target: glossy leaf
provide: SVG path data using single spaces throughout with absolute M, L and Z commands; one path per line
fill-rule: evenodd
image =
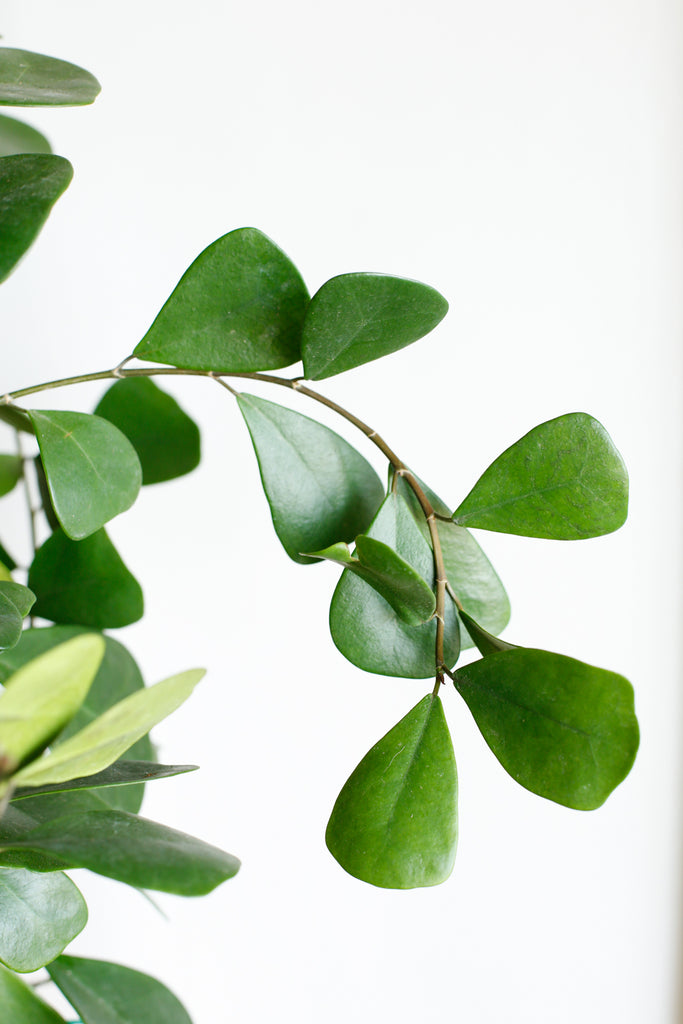
M 6 849 L 6 845 L 18 840 L 23 840 L 28 833 L 37 827 L 40 821 L 34 814 L 28 814 L 25 810 L 10 803 L 0 821 L 0 864 L 9 867 L 24 868 L 34 871 L 59 871 L 64 867 L 63 862 L 55 858 L 25 850 L 10 852 Z M 50 801 L 50 817 L 54 817 L 57 809 L 54 805 L 56 802 L 55 795 L 45 798 Z M 43 798 L 38 798 L 31 802 L 32 806 L 40 802 Z
M 68 956 L 62 956 L 49 965 L 48 970 L 51 978 L 80 1016 L 84 1024 L 142 1024 L 140 1008 L 144 1008 L 144 1024 L 192 1024 L 191 1019 L 177 998 L 161 983 L 148 975 L 114 963 Z
M 0 649 L 6 649 L 15 646 L 21 638 L 23 627 L 23 620 L 34 604 L 35 596 L 28 588 L 11 580 L 0 580 Z
M 285 367 L 300 359 L 300 342 L 303 320 L 309 297 L 301 276 L 289 259 L 270 239 L 254 228 L 243 228 L 228 233 L 207 247 L 189 267 L 134 352 L 139 358 L 185 368 L 226 372 L 247 372 Z
M 144 607 L 141 588 L 124 564 L 103 528 L 81 541 L 72 541 L 61 531 L 54 532 L 38 550 L 29 571 L 28 584 L 37 597 L 34 613 L 38 616 L 62 624 L 76 624 L 101 629 L 122 627 L 136 621 L 142 617 Z
M 365 535 L 360 535 L 356 540 L 355 556 L 351 554 L 347 545 L 341 543 L 311 554 L 337 563 L 355 573 L 382 596 L 402 620 L 410 625 L 419 625 L 429 620 L 435 611 L 435 595 L 420 575 L 390 547 Z
M 68 186 L 73 176 L 73 170 L 69 162 L 61 157 L 50 154 L 20 154 L 0 158 L 0 282 L 6 279 L 38 235 L 54 204 Z
M 336 277 L 325 283 L 312 299 L 305 318 L 302 345 L 305 377 L 312 380 L 322 379 L 376 359 L 407 346 L 430 332 L 444 317 L 448 309 L 447 301 L 434 289 L 417 281 L 384 275 L 365 273 L 352 273 Z
M 11 491 L 22 476 L 22 461 L 18 456 L 2 454 L 0 456 L 0 496 L 3 496 Z
M 196 770 L 198 766 L 190 765 L 164 765 L 151 762 L 122 759 L 115 762 L 101 771 L 84 777 L 70 779 L 60 783 L 42 785 L 34 787 L 20 788 L 14 791 L 12 798 L 13 802 L 27 799 L 37 796 L 60 792 L 69 792 L 81 789 L 108 789 L 135 785 L 162 778 L 170 777 Z
M 103 771 L 125 752 L 154 726 L 174 711 L 185 701 L 204 674 L 204 670 L 188 670 L 138 691 L 116 704 L 76 734 L 65 740 L 41 758 L 33 761 L 15 774 L 13 781 L 18 786 L 51 785 Z
M 41 874 L 21 869 L 2 868 L 0 872 L 0 961 L 15 971 L 30 972 L 38 970 L 59 955 L 67 945 L 85 926 L 88 917 L 86 904 L 79 890 L 67 876 L 60 872 Z
M 347 542 L 365 530 L 382 499 L 383 487 L 375 471 L 351 445 L 327 427 L 294 411 L 252 395 L 240 394 L 237 401 L 248 427 L 258 460 L 262 483 L 269 503 L 275 530 L 288 555 L 303 565 L 316 560 L 302 553 L 320 550 L 338 542 Z
M 0 965 L 0 1004 L 3 1014 L 3 1024 L 66 1024 L 65 1019 L 35 995 L 31 988 L 13 973 Z
M 580 539 L 602 535 L 618 529 L 626 520 L 628 500 L 628 477 L 622 458 L 602 425 L 588 414 L 571 413 L 538 425 L 499 456 L 484 473 L 453 515 L 454 521 L 461 525 L 533 537 L 564 540 Z
M 108 521 L 127 509 L 134 503 L 141 485 L 142 475 L 140 463 L 134 448 L 126 436 L 111 423 L 101 417 L 77 412 L 31 410 L 29 414 L 36 432 L 54 511 L 67 536 L 73 540 L 80 540 L 94 533 Z
M 468 633 L 472 638 L 473 642 L 482 655 L 484 656 L 502 651 L 515 649 L 515 646 L 505 641 L 483 629 L 476 621 L 463 610 L 459 610 L 459 616 Z
M 455 672 L 455 686 L 466 701 L 488 745 L 509 774 L 530 791 L 572 808 L 587 810 L 599 807 L 630 771 L 638 747 L 639 731 L 634 711 L 632 686 L 624 677 L 555 653 L 518 647 L 488 656 Z
M 96 79 L 87 71 L 66 61 L 24 50 L 1 47 L 0 52 L 0 104 L 18 106 L 84 105 L 93 102 L 101 88 Z
M 335 804 L 326 832 L 326 840 L 329 850 L 347 872 L 376 886 L 404 889 L 439 884 L 450 875 L 454 862 L 457 838 L 457 778 L 454 754 L 440 699 L 429 694 L 369 751 L 346 782 Z
M 129 813 L 111 810 L 79 813 L 57 818 L 29 832 L 21 839 L 3 843 L 3 848 L 10 850 L 27 850 L 58 858 L 65 867 L 82 867 L 133 886 L 189 896 L 204 895 L 238 872 L 240 862 L 228 853 L 185 834 Z
M 434 620 L 413 627 L 403 622 L 383 597 L 356 575 L 346 570 L 342 575 L 333 595 L 330 611 L 330 627 L 333 641 L 342 654 L 359 668 L 378 674 L 412 678 L 427 678 L 435 674 L 435 646 L 436 624 Z M 368 536 L 389 546 L 423 578 L 431 590 L 434 585 L 434 567 L 432 551 L 402 498 L 393 492 L 387 496 L 367 532 Z M 459 653 L 459 630 L 454 603 L 447 597 L 446 605 L 445 656 L 449 666 L 455 665 Z
M 143 485 L 158 483 L 176 478 L 192 471 L 200 462 L 200 438 L 198 426 L 181 408 L 173 397 L 157 386 L 151 379 L 144 377 L 133 377 L 117 381 L 104 395 L 94 412 L 114 424 L 131 442 L 140 460 Z
M 0 157 L 10 156 L 20 154 L 34 154 L 51 153 L 51 147 L 48 141 L 39 131 L 27 124 L 14 118 L 0 115 Z
M 73 639 L 34 659 L 17 671 L 5 681 L 5 689 L 0 696 L 0 775 L 10 775 L 23 761 L 41 751 L 59 732 L 75 713 L 85 697 L 99 667 L 104 651 L 104 639 L 95 635 L 86 635 Z

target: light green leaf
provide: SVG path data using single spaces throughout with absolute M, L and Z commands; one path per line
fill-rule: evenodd
M 37 616 L 62 624 L 76 624 L 101 629 L 122 627 L 142 618 L 144 607 L 141 588 L 124 564 L 103 528 L 81 541 L 72 541 L 61 531 L 54 532 L 39 549 L 29 570 L 28 582 L 37 599 L 34 612 Z
M 84 929 L 88 917 L 86 904 L 79 890 L 67 876 L 60 872 L 41 874 L 23 869 L 1 868 L 0 873 L 0 961 L 19 973 L 36 971 L 57 957 L 71 940 Z
M 147 377 L 131 377 L 118 381 L 106 391 L 95 410 L 95 414 L 113 423 L 130 441 L 136 450 L 141 464 L 143 485 L 167 481 L 188 473 L 196 467 L 200 460 L 200 438 L 198 426 L 181 408 L 173 397 L 161 389 Z
M 18 786 L 40 786 L 59 783 L 100 772 L 109 766 L 155 725 L 174 711 L 185 701 L 204 674 L 204 670 L 188 670 L 166 679 L 153 686 L 139 690 L 115 705 L 80 731 L 61 743 L 41 758 L 33 761 L 14 775 L 13 781 Z
M 0 966 L 0 1003 L 3 1013 L 3 1024 L 66 1024 L 65 1019 L 35 995 L 30 987 L 15 975 L 4 967 Z
M 601 805 L 632 768 L 640 736 L 633 706 L 633 691 L 629 682 L 622 676 L 558 654 L 526 648 L 517 648 L 490 655 L 455 672 L 454 684 L 467 703 L 489 747 L 509 774 L 528 790 L 569 807 L 587 811 Z
M 61 157 L 49 154 L 20 154 L 0 158 L 0 282 L 5 280 L 38 235 L 54 204 L 68 186 L 73 176 L 73 169 L 68 161 Z
M 300 359 L 300 341 L 304 315 L 309 299 L 306 288 L 297 270 L 286 255 L 266 236 L 255 228 L 242 228 L 224 235 L 205 249 L 187 270 L 134 352 L 139 358 L 185 368 L 221 372 L 247 372 L 285 367 Z
M 5 777 L 13 773 L 22 762 L 40 752 L 58 733 L 76 712 L 83 701 L 99 667 L 104 651 L 103 638 L 92 634 L 75 638 L 34 659 L 17 671 L 5 681 L 5 689 L 0 696 L 0 775 Z
M 0 649 L 7 649 L 16 645 L 21 637 L 23 629 L 23 620 L 30 610 L 35 600 L 35 595 L 27 588 L 11 580 L 0 579 Z
M 452 516 L 456 524 L 502 532 L 549 539 L 570 540 L 598 536 L 617 530 L 626 520 L 628 500 L 628 477 L 622 458 L 602 425 L 588 414 L 572 412 L 537 426 L 499 456 L 483 474 Z
M 355 556 L 352 556 L 347 545 L 340 543 L 320 551 L 307 553 L 313 556 L 325 558 L 349 569 L 375 589 L 390 605 L 401 619 L 410 625 L 419 625 L 429 620 L 435 611 L 435 595 L 423 579 L 410 565 L 388 546 L 365 535 L 360 535 L 356 539 Z
M 302 345 L 305 377 L 314 380 L 329 377 L 401 349 L 429 333 L 446 315 L 448 303 L 435 289 L 416 281 L 384 275 L 365 273 L 352 273 L 335 277 L 324 284 L 311 300 L 304 323 Z
M 13 792 L 12 801 L 26 800 L 32 797 L 61 792 L 69 792 L 80 789 L 106 789 L 135 786 L 141 783 L 174 776 L 197 770 L 197 765 L 162 765 L 151 762 L 124 759 L 117 761 L 102 771 L 84 777 L 71 779 L 58 783 L 17 789 Z
M 11 491 L 22 476 L 22 460 L 18 456 L 2 454 L 0 456 L 0 496 L 3 496 Z
M 366 529 L 382 498 L 383 487 L 375 471 L 351 445 L 327 427 L 296 412 L 252 395 L 240 394 L 237 401 L 248 427 L 258 460 L 262 483 L 270 506 L 274 528 L 288 555 L 298 563 L 307 564 L 316 560 L 302 553 L 324 549 L 338 542 L 347 542 Z
M 404 622 L 384 598 L 354 573 L 345 570 L 334 592 L 330 610 L 330 627 L 333 641 L 342 654 L 356 666 L 366 671 L 386 675 L 413 678 L 426 678 L 435 675 L 435 651 L 436 621 L 432 620 L 421 625 L 411 626 Z M 392 491 L 385 499 L 367 533 L 369 537 L 387 545 L 422 577 L 431 591 L 434 586 L 434 566 L 432 550 L 420 531 L 403 499 Z M 449 667 L 456 663 L 459 652 L 459 630 L 456 610 L 451 600 L 447 597 L 445 612 L 445 657 Z
M 54 510 L 67 536 L 73 540 L 80 540 L 94 533 L 110 520 L 133 505 L 141 486 L 142 474 L 139 460 L 134 448 L 126 436 L 111 423 L 101 417 L 77 412 L 29 410 L 29 414 L 36 433 Z
M 51 153 L 51 147 L 47 139 L 33 127 L 19 120 L 0 114 L 0 157 L 22 154 L 36 154 Z
M 140 1017 L 141 1007 L 144 1007 L 144 1024 L 193 1024 L 181 1003 L 167 988 L 154 978 L 123 966 L 103 961 L 63 956 L 49 965 L 48 970 L 52 979 L 81 1017 L 84 1024 L 142 1024 Z
M 227 853 L 187 835 L 127 812 L 98 810 L 72 814 L 57 818 L 28 832 L 20 839 L 2 840 L 2 851 L 26 850 L 58 858 L 64 867 L 81 867 L 136 887 L 189 896 L 204 895 L 239 871 L 239 860 Z
M 90 73 L 75 65 L 55 58 L 23 50 L 2 47 L 0 51 L 0 104 L 16 106 L 84 105 L 93 102 L 100 91 L 100 85 Z
M 403 889 L 440 884 L 450 875 L 454 862 L 457 839 L 457 778 L 454 754 L 440 699 L 429 694 L 376 744 L 362 760 L 345 784 L 335 804 L 326 832 L 328 849 L 347 872 L 375 886 Z

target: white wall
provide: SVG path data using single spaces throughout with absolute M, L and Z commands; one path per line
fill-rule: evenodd
M 210 671 L 191 703 L 157 731 L 162 760 L 200 762 L 203 772 L 151 786 L 145 813 L 236 852 L 245 862 L 241 874 L 205 900 L 159 899 L 169 922 L 121 885 L 79 877 L 91 905 L 91 921 L 72 951 L 123 962 L 158 975 L 175 989 L 198 1024 L 390 1020 L 396 1024 L 442 1018 L 470 1024 L 643 1024 L 675 1021 L 680 845 L 681 209 L 681 12 L 670 0 L 483 0 L 306 2 L 194 3 L 5 0 L 3 43 L 71 59 L 96 73 L 104 92 L 92 108 L 26 113 L 75 165 L 75 178 L 31 254 L 0 292 L 5 390 L 117 363 L 142 335 L 186 266 L 205 245 L 233 227 L 255 224 L 276 240 L 299 265 L 312 291 L 337 272 L 373 270 L 424 279 L 448 297 L 452 312 L 434 334 L 390 359 L 349 372 L 320 388 L 372 422 L 433 487 L 456 504 L 493 457 L 537 422 L 581 409 L 602 420 L 624 454 L 632 479 L 631 517 L 625 529 L 605 539 L 566 545 L 486 534 L 481 540 L 506 582 L 513 606 L 510 640 L 562 652 L 624 673 L 634 681 L 643 743 L 633 772 L 602 809 L 590 814 L 568 811 L 519 789 L 492 758 L 459 699 L 445 693 L 461 778 L 461 838 L 455 872 L 441 888 L 403 893 L 376 890 L 345 875 L 324 849 L 324 826 L 337 791 L 364 751 L 426 692 L 426 684 L 365 676 L 343 660 L 330 642 L 326 619 L 334 572 L 290 564 L 274 537 L 246 433 L 227 393 L 198 380 L 169 386 L 204 429 L 204 468 L 175 484 L 149 489 L 110 532 L 147 594 L 146 620 L 116 635 L 135 653 L 149 681 L 199 663 Z M 50 394 L 42 406 L 91 409 L 102 388 Z M 24 531 L 24 512 L 16 500 L 3 503 L 0 536 Z

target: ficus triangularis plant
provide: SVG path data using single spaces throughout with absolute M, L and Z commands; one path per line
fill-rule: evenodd
M 570 541 L 606 534 L 622 526 L 627 514 L 627 476 L 621 457 L 603 426 L 586 413 L 570 413 L 540 424 L 505 449 L 450 509 L 377 431 L 310 385 L 396 351 L 427 335 L 447 313 L 447 302 L 435 289 L 412 280 L 370 273 L 343 273 L 310 296 L 296 267 L 277 245 L 255 228 L 241 228 L 221 236 L 194 260 L 132 354 L 110 369 L 9 391 L 0 402 L 0 418 L 35 442 L 34 452 L 0 455 L 0 494 L 30 476 L 40 498 L 44 539 L 25 568 L 11 557 L 12 538 L 0 537 L 0 917 L 0 1003 L 5 1024 L 52 1024 L 64 1020 L 18 976 L 43 967 L 85 1024 L 101 1024 L 105 1005 L 125 1024 L 138 1024 L 142 1005 L 146 1023 L 182 1024 L 190 1019 L 178 1000 L 156 980 L 116 964 L 63 955 L 88 918 L 84 899 L 66 871 L 82 867 L 136 887 L 187 895 L 205 894 L 236 873 L 240 862 L 228 853 L 139 815 L 144 783 L 191 768 L 156 764 L 148 731 L 188 697 L 203 673 L 192 669 L 146 687 L 131 655 L 108 632 L 142 617 L 142 590 L 107 536 L 106 523 L 132 506 L 141 488 L 189 473 L 199 462 L 199 432 L 193 421 L 153 379 L 169 375 L 201 375 L 236 402 L 252 441 L 274 528 L 288 557 L 305 566 L 329 560 L 342 568 L 329 608 L 332 640 L 342 655 L 364 672 L 429 681 L 427 691 L 357 764 L 333 805 L 326 832 L 327 848 L 347 872 L 372 885 L 399 889 L 440 884 L 453 869 L 458 831 L 456 761 L 442 705 L 442 690 L 454 688 L 467 704 L 488 746 L 511 776 L 530 791 L 574 809 L 597 809 L 629 772 L 639 743 L 632 688 L 622 676 L 546 650 L 519 647 L 499 637 L 510 616 L 506 592 L 470 529 Z M 0 276 L 10 275 L 71 179 L 72 169 L 36 131 L 15 118 L 0 118 Z M 1 49 L 0 103 L 20 106 L 90 103 L 100 89 L 93 76 L 75 66 L 24 51 Z M 321 403 L 355 427 L 388 461 L 386 487 L 358 449 L 302 411 Z M 32 395 L 86 381 L 110 382 L 95 410 L 33 409 Z M 297 392 L 301 413 L 243 390 L 252 380 Z M 458 668 L 460 651 L 472 646 L 482 657 Z M 301 362 L 294 377 L 273 373 Z

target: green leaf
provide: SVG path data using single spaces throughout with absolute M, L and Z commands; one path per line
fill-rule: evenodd
M 68 792 L 80 789 L 89 789 L 110 788 L 135 785 L 162 778 L 170 777 L 196 770 L 198 766 L 190 765 L 164 765 L 151 762 L 123 759 L 117 761 L 101 771 L 81 778 L 74 778 L 58 783 L 17 789 L 13 792 L 12 801 L 16 801 L 58 792 Z
M 17 456 L 2 454 L 0 456 L 0 496 L 3 496 L 10 492 L 21 478 L 22 474 L 22 460 Z
M 35 995 L 32 990 L 21 979 L 0 965 L 0 1005 L 3 1011 L 3 1024 L 66 1024 L 65 1019 Z
M 27 51 L 2 47 L 0 51 L 0 104 L 18 106 L 84 105 L 93 102 L 101 88 L 96 79 L 88 72 L 77 66 L 62 60 Z
M 204 674 L 204 670 L 188 670 L 138 691 L 116 704 L 80 731 L 61 743 L 43 757 L 33 761 L 14 775 L 13 781 L 19 786 L 39 786 L 55 784 L 103 771 L 155 725 L 174 711 L 185 701 Z
M 147 377 L 132 377 L 117 381 L 104 395 L 95 409 L 95 413 L 114 424 L 131 442 L 140 460 L 143 486 L 177 478 L 192 471 L 200 462 L 200 438 L 198 426 L 180 407 L 174 398 L 161 389 Z
M 39 131 L 27 124 L 14 118 L 0 115 L 0 157 L 29 153 L 34 154 L 51 153 L 51 147 L 48 141 Z
M 435 651 L 436 621 L 432 620 L 421 625 L 411 626 L 404 622 L 382 596 L 354 573 L 345 570 L 334 592 L 330 610 L 330 627 L 333 641 L 342 654 L 356 666 L 366 671 L 386 675 L 413 678 L 426 678 L 435 675 Z M 430 589 L 434 588 L 434 567 L 432 551 L 400 495 L 392 492 L 385 499 L 368 531 L 368 536 L 389 546 L 423 578 Z M 447 597 L 445 613 L 445 658 L 450 667 L 456 663 L 459 652 L 459 633 L 457 615 L 452 601 Z
M 63 862 L 53 857 L 49 857 L 43 854 L 29 851 L 7 852 L 5 848 L 7 844 L 22 839 L 40 823 L 33 813 L 29 814 L 10 803 L 0 821 L 0 864 L 10 867 L 25 868 L 32 871 L 59 871 L 64 867 Z M 54 805 L 61 795 L 46 797 L 50 802 L 51 817 L 56 817 Z M 38 797 L 31 802 L 32 808 L 36 804 L 40 804 L 43 798 Z
M 142 618 L 144 608 L 141 588 L 124 564 L 103 528 L 81 541 L 73 541 L 60 531 L 53 533 L 39 549 L 29 570 L 29 586 L 37 598 L 34 612 L 37 616 L 63 624 L 76 624 L 101 629 L 122 627 Z
M 125 435 L 110 422 L 98 416 L 75 412 L 30 410 L 29 414 L 36 433 L 54 510 L 67 536 L 74 540 L 80 540 L 94 533 L 110 520 L 133 505 L 141 486 L 142 474 L 139 460 L 133 446 Z
M 228 853 L 185 834 L 126 812 L 110 810 L 79 813 L 57 818 L 32 830 L 22 838 L 3 842 L 3 850 L 27 850 L 58 858 L 64 867 L 81 867 L 136 887 L 189 896 L 205 895 L 238 871 L 240 862 Z
M 0 282 L 6 279 L 37 236 L 46 220 L 53 205 L 69 184 L 73 175 L 73 170 L 69 162 L 61 157 L 49 154 L 21 154 L 0 158 Z
M 329 850 L 347 872 L 375 886 L 403 889 L 440 884 L 450 875 L 454 862 L 457 839 L 457 778 L 454 754 L 440 699 L 429 694 L 376 744 L 362 760 L 345 784 L 336 802 L 327 827 L 326 842 Z
M 572 412 L 537 426 L 499 456 L 483 474 L 452 516 L 457 524 L 502 532 L 549 539 L 570 540 L 603 535 L 619 528 L 626 520 L 628 500 L 628 477 L 622 458 L 602 425 L 588 414 Z
M 0 649 L 7 649 L 16 645 L 20 640 L 23 629 L 23 620 L 35 601 L 35 595 L 27 588 L 10 580 L 0 580 Z
M 309 299 L 306 288 L 297 270 L 286 255 L 266 236 L 254 228 L 243 228 L 228 233 L 207 247 L 189 267 L 134 352 L 140 358 L 184 368 L 218 372 L 247 372 L 285 367 L 300 359 L 300 340 L 305 312 Z
M 383 487 L 375 471 L 351 445 L 327 427 L 294 411 L 252 395 L 240 394 L 237 399 L 251 436 L 259 465 L 262 483 L 270 506 L 275 531 L 287 553 L 295 561 L 305 565 L 316 560 L 302 553 L 324 549 L 340 541 L 347 542 L 366 529 L 382 498 Z
M 311 300 L 304 323 L 302 346 L 305 378 L 314 380 L 326 378 L 396 351 L 416 341 L 434 329 L 447 313 L 448 303 L 435 289 L 416 281 L 384 275 L 365 273 L 352 273 L 335 277 L 324 284 Z
M 388 546 L 365 535 L 359 535 L 356 539 L 355 557 L 351 555 L 348 545 L 339 543 L 323 550 L 308 553 L 343 565 L 368 583 L 386 600 L 401 619 L 410 625 L 419 625 L 429 620 L 435 611 L 435 595 L 425 581 L 410 565 Z
M 85 697 L 100 664 L 104 651 L 104 640 L 94 634 L 75 638 L 34 659 L 18 670 L 5 681 L 5 690 L 0 696 L 0 774 L 6 776 L 14 772 L 21 763 L 40 752 L 58 733 L 75 713 Z
M 488 656 L 455 672 L 454 684 L 467 703 L 489 747 L 509 774 L 528 790 L 569 807 L 587 811 L 601 805 L 632 768 L 640 736 L 634 711 L 632 686 L 624 677 L 558 654 L 526 648 L 516 648 Z
M 502 651 L 515 649 L 515 645 L 510 644 L 485 630 L 470 616 L 463 610 L 459 610 L 459 616 L 468 633 L 472 638 L 475 645 L 483 656 Z
M 67 876 L 60 872 L 40 874 L 22 869 L 2 868 L 0 872 L 0 961 L 19 973 L 36 971 L 57 957 L 71 940 L 84 929 L 88 917 L 86 904 L 79 890 Z
M 120 965 L 98 960 L 62 956 L 49 965 L 48 970 L 52 979 L 86 1024 L 142 1024 L 140 1014 L 144 1007 L 144 1024 L 192 1024 L 191 1019 L 177 998 L 162 984 L 150 976 Z
M 16 562 L 0 542 L 0 561 L 9 571 L 18 567 Z

